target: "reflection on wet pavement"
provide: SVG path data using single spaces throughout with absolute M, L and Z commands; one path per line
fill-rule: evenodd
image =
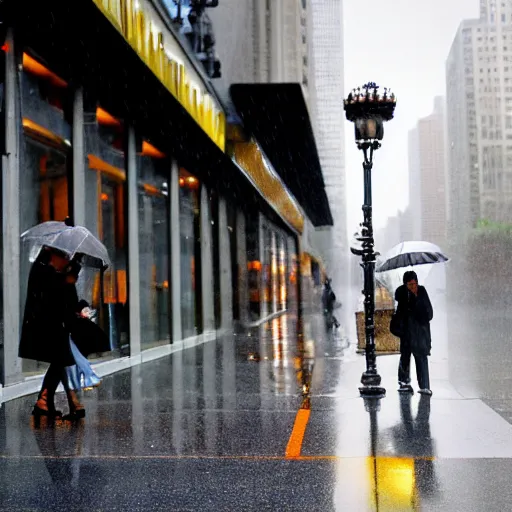
M 466 381 L 452 378 L 453 370 L 465 360 L 450 361 L 461 341 L 448 342 L 447 317 L 439 303 L 433 329 L 435 346 L 430 364 L 434 397 L 402 396 L 395 392 L 397 356 L 378 357 L 379 369 L 388 392 L 386 399 L 363 401 L 357 392 L 365 358 L 355 353 L 355 344 L 349 329 L 336 336 L 326 332 L 321 314 L 299 319 L 293 313 L 273 320 L 269 323 L 108 376 L 100 388 L 84 395 L 88 418 L 74 426 L 64 423 L 35 425 L 29 414 L 34 397 L 6 402 L 0 409 L 0 510 L 254 510 L 383 511 L 448 510 L 453 511 L 510 510 L 511 494 L 508 475 L 512 456 L 512 426 L 477 396 L 464 395 L 472 373 L 465 373 Z

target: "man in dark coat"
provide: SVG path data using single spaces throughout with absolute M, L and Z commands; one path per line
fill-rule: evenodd
M 54 407 L 54 396 L 59 383 L 65 379 L 65 367 L 75 364 L 70 347 L 69 338 L 71 324 L 75 318 L 68 304 L 69 297 L 66 279 L 66 270 L 69 265 L 69 261 L 65 255 L 53 249 L 43 248 L 42 252 L 32 266 L 29 277 L 27 295 L 19 349 L 19 357 L 50 363 L 49 367 L 44 378 L 42 387 L 33 411 L 34 415 L 55 416 L 60 414 Z
M 400 320 L 400 348 L 401 354 L 398 373 L 399 385 L 399 391 L 406 392 L 412 392 L 410 373 L 410 364 L 411 354 L 414 355 L 420 394 L 432 395 L 430 388 L 428 360 L 431 350 L 431 343 L 430 322 L 433 317 L 433 309 L 427 291 L 423 286 L 419 286 L 416 273 L 410 270 L 404 274 L 403 283 L 395 292 L 395 299 L 398 303 L 397 314 Z

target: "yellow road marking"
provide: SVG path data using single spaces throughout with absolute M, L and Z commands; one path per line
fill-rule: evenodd
M 292 458 L 295 459 L 300 457 L 303 441 L 310 414 L 310 408 L 301 408 L 297 413 L 293 429 L 288 442 L 285 453 L 285 458 L 288 459 Z
M 267 455 L 233 455 L 219 456 L 197 455 L 61 455 L 4 455 L 0 455 L 0 460 L 56 460 L 60 459 L 65 460 L 99 460 L 103 459 L 108 460 L 149 460 L 153 459 L 158 460 L 236 460 L 259 461 L 281 461 L 285 460 L 302 461 L 334 461 L 366 459 L 370 457 L 364 456 L 355 456 L 347 457 L 332 455 L 320 455 L 288 457 Z M 438 460 L 434 457 L 422 456 L 413 458 L 416 460 Z

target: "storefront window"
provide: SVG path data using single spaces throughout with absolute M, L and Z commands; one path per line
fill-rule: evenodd
M 293 237 L 289 236 L 287 245 L 288 247 L 288 287 L 287 306 L 289 310 L 296 311 L 298 308 L 298 258 L 297 243 Z
M 212 224 L 212 243 L 213 265 L 213 279 L 214 301 L 214 307 L 215 325 L 216 329 L 219 329 L 221 325 L 221 303 L 220 280 L 220 268 L 219 237 L 218 208 L 218 196 L 216 191 L 212 189 L 209 194 L 210 198 L 210 216 Z
M 138 155 L 139 225 L 139 252 L 140 298 L 141 343 L 143 350 L 157 346 L 170 343 L 171 337 L 170 266 L 169 262 L 170 246 L 170 215 L 168 185 L 170 163 L 166 156 L 153 146 L 145 141 L 142 146 L 142 152 Z
M 66 82 L 28 54 L 23 53 L 23 70 L 20 75 L 21 110 L 23 133 L 20 155 L 20 228 L 21 232 L 39 223 L 52 220 L 64 220 L 69 213 L 69 196 L 68 177 L 71 165 L 71 128 L 68 118 L 69 92 Z M 28 247 L 22 244 L 20 248 L 20 303 L 22 318 L 24 310 L 29 272 L 31 266 Z M 27 374 L 40 373 L 46 368 L 46 364 L 23 359 L 23 372 Z
M 199 182 L 195 177 L 183 169 L 180 169 L 180 214 L 181 286 L 181 298 L 182 334 L 184 338 L 196 335 L 202 332 L 201 288 L 200 241 L 200 211 Z
M 261 316 L 260 291 L 260 286 L 262 275 L 262 264 L 259 258 L 260 251 L 259 248 L 259 223 L 257 214 L 251 213 L 246 216 L 246 237 L 247 259 L 248 284 L 249 302 L 248 310 L 250 321 L 256 321 Z
M 103 273 L 98 272 L 94 274 L 91 298 L 92 306 L 99 311 L 99 324 L 109 335 L 112 352 L 107 357 L 113 357 L 129 354 L 129 322 L 128 303 L 126 222 L 127 224 L 125 155 L 124 144 L 125 138 L 123 124 L 100 107 L 86 114 L 85 125 L 85 141 L 88 169 L 85 176 L 86 186 L 86 226 L 102 240 L 110 255 L 112 266 Z
M 283 234 L 279 234 L 277 239 L 277 243 L 279 263 L 279 289 L 278 306 L 279 310 L 285 310 L 287 306 L 287 296 L 288 292 L 287 287 L 287 281 L 286 277 L 287 273 L 286 265 L 287 267 L 286 249 L 285 238 Z
M 236 216 L 237 214 L 236 207 L 229 202 L 227 205 L 227 217 L 230 246 L 230 252 L 231 274 L 232 280 L 231 285 L 233 312 L 233 320 L 240 320 L 239 307 L 239 296 L 238 292 L 239 282 L 239 276 L 237 256 L 237 221 Z
M 264 294 L 262 308 L 263 308 L 262 315 L 264 317 L 270 314 L 273 308 L 272 303 L 272 250 L 272 232 L 267 226 L 263 226 L 263 272 L 262 276 L 263 280 L 263 292 Z

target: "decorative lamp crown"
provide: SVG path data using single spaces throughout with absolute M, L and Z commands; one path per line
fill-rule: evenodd
M 393 119 L 396 105 L 396 98 L 389 88 L 384 88 L 384 94 L 379 93 L 379 86 L 373 82 L 369 82 L 361 87 L 353 90 L 344 101 L 344 108 L 347 120 L 355 123 L 355 137 L 357 142 L 364 141 L 374 141 L 383 139 L 384 131 L 383 123 Z

